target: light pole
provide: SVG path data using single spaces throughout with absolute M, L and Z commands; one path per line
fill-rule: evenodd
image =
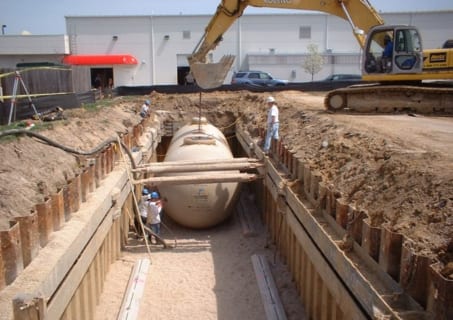
M 5 28 L 8 26 L 4 24 L 2 26 L 2 35 L 5 35 Z

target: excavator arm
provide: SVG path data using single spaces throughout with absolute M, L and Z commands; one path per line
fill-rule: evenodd
M 206 89 L 216 87 L 221 85 L 235 58 L 231 56 L 224 57 L 219 63 L 206 63 L 208 53 L 216 47 L 222 39 L 223 35 L 230 27 L 243 13 L 248 6 L 259 7 L 287 9 L 295 9 L 317 11 L 328 13 L 344 19 L 350 23 L 354 35 L 362 48 L 364 47 L 366 34 L 373 26 L 382 25 L 384 21 L 372 6 L 368 0 L 222 0 L 214 15 L 205 29 L 205 33 L 196 47 L 192 55 L 188 58 L 192 73 L 199 86 Z

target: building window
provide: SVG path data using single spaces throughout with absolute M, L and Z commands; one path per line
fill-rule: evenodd
M 299 28 L 299 38 L 302 39 L 310 39 L 311 37 L 311 27 L 309 26 L 303 26 Z
M 191 37 L 191 32 L 186 30 L 184 31 L 183 32 L 183 39 L 190 39 Z

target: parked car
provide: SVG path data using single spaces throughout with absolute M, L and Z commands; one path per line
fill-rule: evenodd
M 362 80 L 362 76 L 361 75 L 351 74 L 333 74 L 322 80 L 325 81 L 358 81 Z
M 283 86 L 288 84 L 288 80 L 275 79 L 272 75 L 266 72 L 258 71 L 241 71 L 234 73 L 230 84 L 243 84 L 261 86 Z

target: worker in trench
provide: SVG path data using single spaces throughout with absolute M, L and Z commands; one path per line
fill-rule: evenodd
M 267 131 L 264 143 L 263 150 L 266 155 L 268 154 L 270 149 L 272 140 L 277 141 L 279 138 L 279 111 L 276 103 L 274 97 L 269 96 L 266 100 L 268 110 L 267 117 Z
M 158 244 L 159 242 L 161 221 L 162 221 L 163 206 L 163 202 L 160 198 L 159 192 L 153 191 L 150 195 L 148 201 L 148 213 L 147 215 L 146 224 L 157 237 L 150 233 L 149 239 L 152 244 Z

